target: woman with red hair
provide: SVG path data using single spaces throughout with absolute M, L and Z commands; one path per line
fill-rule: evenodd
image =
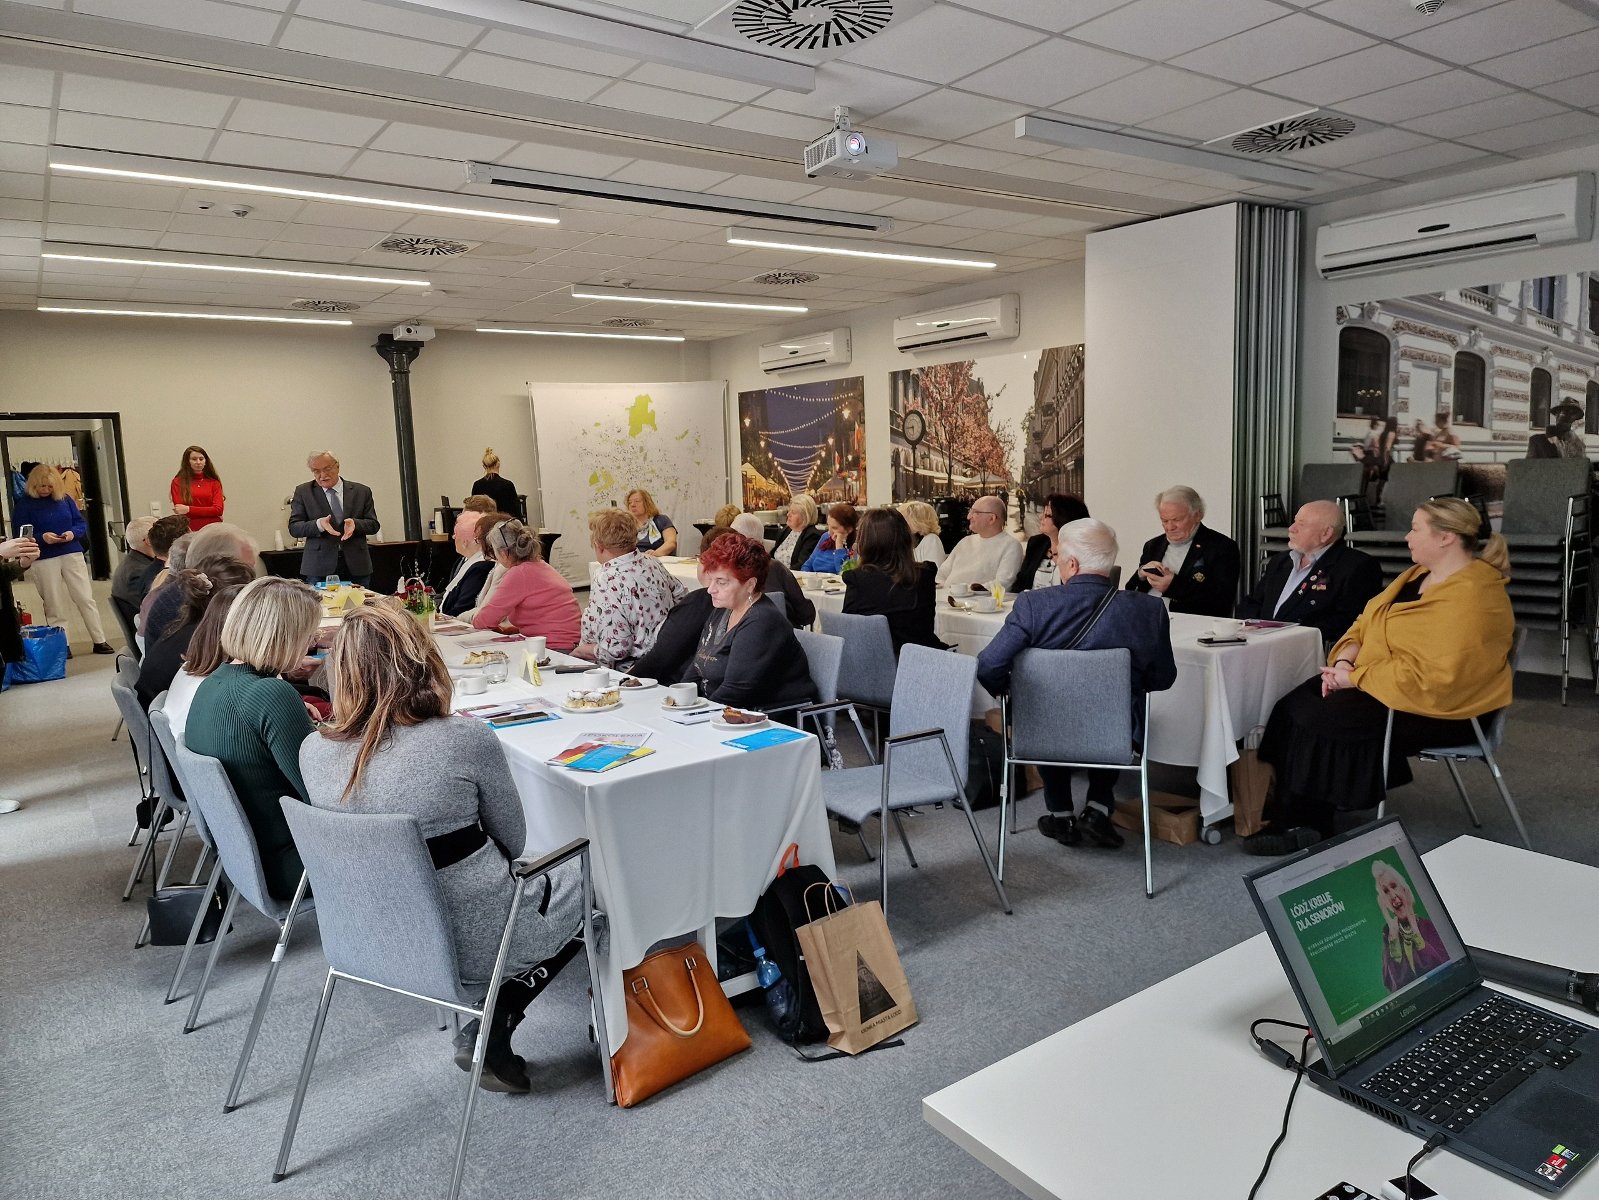
M 805 655 L 784 612 L 761 592 L 771 558 L 762 544 L 732 531 L 721 536 L 700 553 L 699 572 L 713 605 L 683 680 L 698 682 L 701 693 L 717 703 L 746 708 L 764 708 L 815 700 L 815 695 Z

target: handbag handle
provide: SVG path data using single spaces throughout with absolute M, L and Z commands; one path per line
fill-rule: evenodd
M 786 871 L 792 868 L 797 869 L 800 865 L 798 843 L 790 843 L 785 850 L 779 864 L 777 872 L 777 878 L 781 878 Z
M 695 971 L 699 961 L 691 956 L 682 960 L 689 975 L 697 1006 L 697 1019 L 693 1026 L 687 1029 L 680 1028 L 668 1019 L 653 998 L 647 978 L 642 976 L 632 982 L 632 992 L 637 1001 L 647 1009 L 656 1022 L 668 1032 L 682 1039 L 692 1038 L 699 1033 L 705 1019 L 705 1010 Z
M 833 899 L 836 891 L 849 893 L 849 903 L 853 903 L 853 894 L 847 886 L 837 881 L 828 881 L 810 884 L 805 890 L 802 898 L 808 923 L 816 919 L 812 916 L 809 905 L 810 892 L 817 888 L 825 888 L 827 898 L 824 902 L 824 916 L 829 915 L 836 911 L 841 911 L 843 907 L 848 906 L 841 903 L 838 909 L 833 909 Z M 842 900 L 843 896 L 837 897 Z

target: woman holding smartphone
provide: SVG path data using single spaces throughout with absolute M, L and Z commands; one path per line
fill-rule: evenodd
M 13 524 L 19 538 L 28 527 L 39 546 L 39 556 L 28 576 L 41 596 L 45 623 L 65 629 L 69 612 L 75 608 L 89 633 L 95 654 L 115 654 L 115 649 L 106 642 L 103 625 L 94 598 L 85 557 L 86 520 L 74 501 L 64 496 L 59 470 L 47 464 L 39 464 L 28 474 L 24 496 L 18 498 L 13 505 Z

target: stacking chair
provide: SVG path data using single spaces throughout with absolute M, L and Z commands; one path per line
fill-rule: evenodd
M 796 636 L 805 652 L 813 685 L 817 695 L 816 703 L 766 710 L 770 712 L 796 710 L 799 727 L 804 729 L 807 718 L 815 722 L 818 736 L 822 738 L 824 727 L 829 731 L 833 730 L 836 714 L 845 712 L 854 725 L 863 747 L 873 763 L 877 762 L 872 743 L 867 737 L 853 702 L 839 699 L 839 681 L 845 649 L 845 640 L 836 636 L 797 629 Z M 862 830 L 857 826 L 856 831 L 869 862 L 873 856 Z M 899 813 L 894 813 L 894 820 L 909 855 L 909 842 L 900 823 Z
M 1146 898 L 1153 897 L 1152 842 L 1147 746 L 1139 752 L 1132 717 L 1131 653 L 1123 648 L 1099 650 L 1025 650 L 1014 659 L 1010 694 L 1001 699 L 1006 761 L 1001 783 L 998 875 L 1003 880 L 1009 805 L 1020 803 L 1020 796 L 1011 799 L 1016 766 L 1065 766 L 1138 772 L 1142 805 Z M 1149 735 L 1149 699 L 1143 699 L 1145 743 Z
M 1364 469 L 1361 463 L 1352 461 L 1339 463 L 1307 463 L 1302 465 L 1296 499 L 1297 506 L 1313 500 L 1329 499 L 1334 500 L 1358 495 L 1361 491 L 1361 485 Z
M 186 796 L 193 789 L 183 775 L 177 749 L 177 741 L 162 703 L 154 703 L 149 714 L 150 726 L 165 762 L 169 775 L 174 781 L 182 784 Z M 168 1005 L 173 1002 L 195 947 L 214 893 L 220 882 L 220 872 L 214 871 L 202 899 L 202 903 L 193 923 L 163 1002 Z M 190 805 L 189 812 L 202 843 L 202 850 L 190 879 L 190 885 L 196 884 L 215 853 L 210 834 L 198 808 Z M 165 700 L 164 692 L 157 702 Z
M 307 895 L 309 881 L 303 872 L 292 899 L 286 904 L 269 895 L 254 832 L 220 760 L 196 753 L 179 741 L 176 746 L 181 774 L 190 791 L 189 801 L 204 817 L 217 857 L 205 898 L 207 904 L 224 874 L 232 888 L 183 1029 L 185 1035 L 195 1028 L 209 982 L 241 896 L 277 926 L 279 933 L 222 1111 L 234 1110 L 249 1062 L 297 916 L 315 905 Z
M 113 596 L 111 600 L 111 608 L 125 639 L 127 653 L 137 665 L 142 662 L 142 651 L 137 636 L 135 620 L 138 609 Z
M 891 699 L 889 735 L 884 744 L 884 763 L 829 771 L 823 774 L 823 799 L 830 814 L 860 824 L 873 815 L 880 818 L 880 875 L 882 904 L 887 909 L 888 857 L 888 826 L 890 815 L 911 807 L 952 802 L 964 813 L 1005 913 L 1013 910 L 966 797 L 965 778 L 970 732 L 969 709 L 978 666 L 975 657 L 942 652 L 918 645 L 905 645 L 902 650 Z
M 191 812 L 182 790 L 178 787 L 169 755 L 163 745 L 171 740 L 170 727 L 162 710 L 167 695 L 163 691 L 152 703 L 146 721 L 149 736 L 146 741 L 146 757 L 153 787 L 160 798 L 151 819 L 158 824 L 165 820 L 167 809 L 174 811 L 179 815 L 172 831 L 167 853 L 155 878 L 154 890 L 157 894 L 165 887 L 180 844 L 191 818 Z M 196 863 L 190 883 L 196 882 L 209 856 L 209 843 L 202 826 L 201 830 L 202 852 Z M 149 929 L 149 921 L 147 916 L 134 948 L 142 946 Z M 168 732 L 165 741 L 154 731 L 158 717 Z
M 843 638 L 844 645 L 838 681 L 838 697 L 869 709 L 873 716 L 875 738 L 880 714 L 890 710 L 895 691 L 897 663 L 886 615 L 866 616 L 822 611 L 819 615 L 822 633 Z
M 128 900 L 153 857 L 155 843 L 159 835 L 164 811 L 157 812 L 161 801 L 149 765 L 150 732 L 147 717 L 139 703 L 135 689 L 139 673 L 138 665 L 127 656 L 119 655 L 111 687 L 114 702 L 129 733 L 129 742 L 140 787 L 140 804 L 150 812 L 150 826 L 144 847 L 137 856 L 122 897 L 123 902 Z M 130 847 L 138 843 L 140 829 L 137 823 L 128 843 Z
M 1573 631 L 1591 625 L 1590 573 L 1592 561 L 1590 463 L 1585 459 L 1517 460 L 1507 462 L 1501 531 L 1511 554 L 1512 570 L 1508 591 L 1519 627 L 1558 633 L 1561 643 L 1561 701 L 1567 703 Z M 1581 639 L 1594 666 L 1591 635 Z
M 287 798 L 281 803 L 317 895 L 323 948 L 329 967 L 273 1174 L 274 1183 L 285 1177 L 293 1141 L 336 983 L 343 980 L 418 999 L 479 1020 L 449 1195 L 454 1200 L 461 1189 L 468 1137 L 494 1008 L 527 884 L 575 858 L 581 862 L 583 895 L 583 939 L 587 953 L 602 1074 L 608 1100 L 611 1095 L 609 1048 L 593 924 L 593 895 L 588 839 L 579 839 L 535 861 L 519 861 L 511 866 L 516 885 L 486 995 L 461 983 L 451 921 L 416 818 L 409 814 L 355 814 L 320 810 Z
M 1524 845 L 1531 851 L 1531 843 L 1518 809 L 1509 791 L 1496 758 L 1496 752 L 1503 740 L 1505 722 L 1510 705 L 1490 715 L 1470 718 L 1476 741 L 1458 746 L 1430 747 L 1419 751 L 1416 756 L 1423 761 L 1444 762 L 1474 828 L 1481 828 L 1481 824 L 1456 765 L 1461 761 L 1476 760 L 1486 763 L 1501 797 Z M 1519 667 L 1526 631 L 1517 627 L 1508 661 L 1513 675 Z M 1383 747 L 1383 778 L 1386 782 L 1395 710 L 1389 709 Z M 1387 800 L 1386 793 L 1378 808 L 1378 819 L 1385 815 Z

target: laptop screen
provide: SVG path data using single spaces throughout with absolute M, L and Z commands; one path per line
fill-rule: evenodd
M 1319 1044 L 1328 1069 L 1335 1073 L 1363 1059 L 1481 981 L 1410 839 L 1397 819 L 1390 818 L 1246 876 L 1246 882 L 1275 948 Z

